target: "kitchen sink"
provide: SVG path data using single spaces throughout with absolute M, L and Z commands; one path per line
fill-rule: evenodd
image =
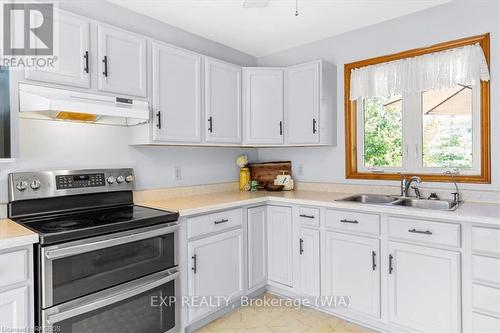
M 437 210 L 453 210 L 457 209 L 460 203 L 450 200 L 437 200 L 421 199 L 413 197 L 402 197 L 385 195 L 369 194 L 361 194 L 359 195 L 353 195 L 336 201 L 351 202 L 356 202 L 364 204 L 407 207 L 408 207 Z

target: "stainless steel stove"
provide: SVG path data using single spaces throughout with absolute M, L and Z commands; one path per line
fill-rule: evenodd
M 41 241 L 35 246 L 36 298 L 36 324 L 43 329 L 62 332 L 86 333 L 97 332 L 142 332 L 147 333 L 166 332 L 175 329 L 178 315 L 175 302 L 157 307 L 151 307 L 151 297 L 174 299 L 178 273 L 177 245 L 178 213 L 139 206 L 133 204 L 134 174 L 132 169 L 100 169 L 96 170 L 74 170 L 14 173 L 9 175 L 9 199 L 8 212 L 11 219 L 38 233 Z

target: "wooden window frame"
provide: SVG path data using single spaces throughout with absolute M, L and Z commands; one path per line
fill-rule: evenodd
M 350 78 L 352 70 L 358 68 L 427 54 L 478 43 L 483 49 L 488 66 L 490 66 L 490 34 L 485 34 L 437 44 L 423 48 L 419 48 L 397 53 L 345 64 L 344 68 L 345 108 L 345 121 L 346 179 L 353 179 L 376 180 L 399 180 L 400 176 L 396 173 L 381 173 L 361 172 L 358 170 L 357 151 L 358 147 L 357 142 L 357 102 L 350 100 Z M 480 109 L 481 119 L 481 131 L 480 135 L 481 149 L 480 160 L 481 158 L 481 167 L 479 175 L 457 175 L 455 178 L 457 182 L 466 183 L 491 184 L 491 165 L 490 118 L 490 81 L 481 81 L 480 85 L 481 103 Z M 434 182 L 449 182 L 451 178 L 447 175 L 435 174 L 415 174 L 423 179 L 423 181 Z

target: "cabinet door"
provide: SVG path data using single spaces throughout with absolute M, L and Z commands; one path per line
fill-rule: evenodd
M 206 141 L 217 143 L 241 143 L 241 67 L 236 66 L 212 59 L 205 58 L 205 63 L 205 129 Z
M 459 254 L 454 252 L 404 244 L 389 241 L 389 269 L 388 276 L 389 298 L 389 321 L 416 331 L 437 332 L 460 332 L 460 317 Z
M 314 296 L 319 296 L 320 292 L 320 266 L 319 243 L 319 230 L 315 230 L 306 228 L 300 228 L 299 249 L 299 258 L 298 262 L 299 266 L 299 275 L 298 288 L 303 295 Z
M 77 87 L 90 88 L 90 61 L 89 36 L 90 22 L 82 17 L 63 11 L 58 10 L 54 18 L 54 25 L 58 28 L 54 34 L 56 48 L 54 53 L 57 57 L 53 67 L 36 67 L 25 70 L 26 79 Z M 34 11 L 33 18 L 35 21 L 43 19 L 39 13 Z M 42 42 L 36 38 L 35 42 L 38 48 Z
M 190 261 L 188 277 L 188 290 L 189 296 L 196 296 L 203 297 L 216 296 L 234 298 L 243 294 L 244 288 L 243 245 L 242 238 L 242 230 L 238 229 L 213 236 L 194 241 L 188 243 L 188 253 Z M 216 309 L 212 307 L 189 307 L 189 319 L 190 321 L 212 310 Z
M 201 57 L 197 54 L 163 44 L 153 43 L 153 110 L 154 116 L 154 140 L 161 141 L 197 143 L 201 141 Z
M 310 144 L 319 143 L 319 134 L 320 80 L 320 62 L 315 62 L 286 68 L 285 93 L 286 98 L 285 107 L 286 135 L 287 133 L 286 143 L 295 144 Z
M 283 132 L 284 128 L 283 119 L 283 69 L 243 69 L 244 87 L 244 142 L 250 144 L 279 144 L 283 143 Z
M 276 282 L 293 288 L 293 243 L 292 239 L 293 235 L 292 214 L 291 208 L 278 206 L 268 206 L 267 214 L 268 218 L 267 222 L 268 244 L 268 280 Z
M 20 330 L 29 328 L 29 296 L 28 287 L 24 286 L 19 288 L 0 292 L 0 325 L 3 329 Z
M 380 317 L 380 280 L 379 257 L 379 240 L 363 237 L 347 235 L 333 232 L 326 232 L 325 241 L 325 247 L 326 251 L 324 261 L 326 265 L 324 283 L 324 295 L 347 295 L 351 297 L 351 304 L 349 310 L 376 317 Z
M 249 285 L 250 289 L 260 285 L 264 285 L 267 280 L 267 240 L 266 236 L 267 232 L 266 215 L 266 206 L 257 207 L 248 209 L 247 221 L 248 227 L 248 254 L 249 261 L 248 265 Z
M 146 39 L 138 35 L 125 31 L 98 24 L 98 62 L 99 66 L 98 81 L 98 89 L 102 91 L 133 96 L 146 97 L 147 93 L 147 80 Z

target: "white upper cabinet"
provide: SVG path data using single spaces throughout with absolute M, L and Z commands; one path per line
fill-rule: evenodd
M 26 79 L 77 87 L 86 88 L 90 88 L 90 48 L 89 41 L 90 21 L 79 16 L 64 11 L 58 10 L 54 16 L 56 31 L 54 35 L 57 39 L 54 43 L 56 47 L 55 52 L 57 59 L 54 63 L 54 67 L 37 67 L 25 70 Z M 34 10 L 34 20 L 43 20 L 40 15 Z M 34 43 L 43 43 L 37 39 Z
M 143 97 L 147 97 L 147 52 L 146 47 L 147 43 L 146 38 L 123 30 L 99 24 L 98 27 L 98 89 L 102 91 L 119 94 Z
M 154 42 L 152 46 L 153 66 L 153 108 L 154 124 L 153 140 L 163 142 L 198 143 L 202 141 L 201 131 L 201 56 L 172 46 Z
M 268 280 L 282 284 L 286 286 L 293 287 L 293 242 L 292 240 L 293 234 L 292 211 L 290 207 L 272 206 L 268 206 L 267 215 L 268 219 L 267 224 L 268 250 Z
M 275 145 L 283 143 L 283 133 L 284 129 L 283 116 L 284 105 L 283 96 L 284 91 L 283 84 L 283 69 L 269 68 L 243 68 L 243 102 L 244 124 L 244 143 L 249 144 L 256 144 Z
M 379 240 L 365 237 L 355 236 L 332 232 L 326 232 L 325 241 L 325 249 L 324 258 L 325 272 L 323 290 L 323 295 L 349 295 L 351 298 L 351 303 L 349 311 L 353 311 L 378 318 L 380 315 L 380 279 L 379 256 Z
M 206 141 L 213 143 L 241 143 L 241 67 L 229 64 L 224 62 L 209 58 L 205 58 L 205 135 Z
M 319 132 L 320 78 L 320 62 L 315 62 L 286 68 L 285 85 L 285 101 L 286 143 L 295 144 L 310 144 L 319 143 Z
M 336 114 L 335 110 L 336 82 L 336 71 L 335 66 L 320 60 L 288 67 L 286 68 L 285 83 L 285 144 L 290 145 L 335 145 L 336 141 Z
M 454 252 L 404 244 L 395 242 L 389 242 L 389 266 L 388 277 L 389 299 L 389 318 L 390 322 L 406 327 L 412 331 L 433 332 L 459 332 L 461 323 L 460 314 L 461 299 L 460 294 L 460 276 L 459 269 L 460 254 Z

